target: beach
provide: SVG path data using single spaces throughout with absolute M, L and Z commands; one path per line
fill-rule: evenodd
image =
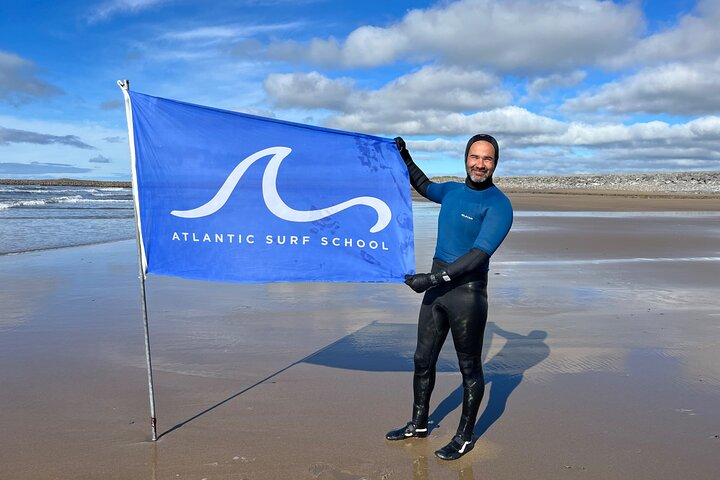
M 146 281 L 159 439 L 150 442 L 150 420 L 136 247 L 134 239 L 0 256 L 2 315 L 0 319 L 0 478 L 17 479 L 423 479 L 717 479 L 720 427 L 720 305 L 717 292 L 720 275 L 720 196 L 682 196 L 582 191 L 548 192 L 523 190 L 510 192 L 517 217 L 507 240 L 492 258 L 489 286 L 490 315 L 484 343 L 486 394 L 475 431 L 478 438 L 474 450 L 456 462 L 441 462 L 432 453 L 451 439 L 458 422 L 462 393 L 451 338 L 441 356 L 431 409 L 429 438 L 388 443 L 384 433 L 410 420 L 415 328 L 421 297 L 402 284 L 296 283 L 252 284 L 212 283 L 149 275 Z M 429 203 L 414 203 L 417 271 L 429 269 L 434 245 L 437 207 Z

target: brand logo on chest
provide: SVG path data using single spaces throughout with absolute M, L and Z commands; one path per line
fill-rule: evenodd
M 471 216 L 464 213 L 461 213 L 461 217 L 469 220 L 473 220 L 475 219 Z

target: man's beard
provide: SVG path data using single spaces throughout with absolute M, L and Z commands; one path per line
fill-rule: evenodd
M 481 183 L 486 181 L 493 173 L 489 170 L 482 170 L 482 171 L 475 169 L 467 169 L 467 173 L 471 181 L 477 183 Z

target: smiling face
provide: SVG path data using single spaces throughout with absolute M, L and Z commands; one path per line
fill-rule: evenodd
M 466 160 L 466 171 L 471 181 L 477 183 L 482 183 L 493 175 L 496 167 L 495 156 L 495 149 L 491 143 L 484 141 L 477 141 L 470 146 Z

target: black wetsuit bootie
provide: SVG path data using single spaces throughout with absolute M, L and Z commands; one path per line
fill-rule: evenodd
M 427 437 L 428 433 L 428 427 L 421 428 L 415 426 L 413 422 L 408 422 L 406 426 L 391 431 L 386 434 L 386 440 L 399 440 L 411 438 L 423 438 Z
M 449 444 L 439 450 L 435 451 L 435 455 L 439 458 L 445 460 L 455 460 L 461 457 L 468 452 L 473 449 L 474 445 L 472 439 L 466 440 L 460 435 L 455 435 Z

